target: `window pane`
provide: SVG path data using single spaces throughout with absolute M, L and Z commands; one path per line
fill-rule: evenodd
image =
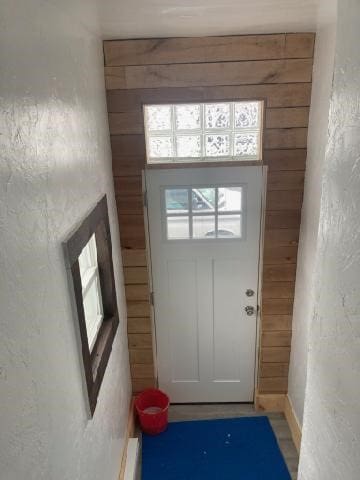
M 257 132 L 248 133 L 236 134 L 234 140 L 234 155 L 239 156 L 258 156 L 258 137 L 259 137 Z
M 188 189 L 165 189 L 165 198 L 166 210 L 167 214 L 176 213 L 187 213 L 189 209 L 188 202 Z
M 215 237 L 215 216 L 193 216 L 193 238 L 211 238 Z
M 186 105 L 177 105 L 175 109 L 176 115 L 176 128 L 179 130 L 200 129 L 201 123 L 200 117 L 201 113 L 200 105 L 196 104 L 190 104 Z
M 201 141 L 200 136 L 188 136 L 180 136 L 176 138 L 177 144 L 177 157 L 201 157 Z
M 97 269 L 97 250 L 96 245 L 95 234 L 93 234 L 81 252 L 78 258 L 82 288 L 84 290 L 87 286 L 88 281 L 91 276 L 91 274 L 96 267 Z
M 259 102 L 240 102 L 235 104 L 235 128 L 254 128 L 258 127 L 259 123 Z
M 229 135 L 206 135 L 205 146 L 206 156 L 224 156 L 229 155 Z
M 189 239 L 189 218 L 186 216 L 178 216 L 176 217 L 167 217 L 167 239 Z
M 219 211 L 241 211 L 242 207 L 242 187 L 222 187 L 218 189 L 218 207 Z
M 232 237 L 237 238 L 241 237 L 241 214 L 235 215 L 219 215 L 218 220 L 218 238 L 230 238 Z
M 79 263 L 81 283 L 83 295 L 83 305 L 89 348 L 91 349 L 95 341 L 97 333 L 102 321 L 102 306 L 100 285 L 98 275 L 97 251 L 96 246 L 95 234 L 93 234 L 87 244 L 86 244 L 78 258 Z
M 80 273 L 80 274 L 82 281 L 82 287 L 84 288 L 85 286 L 83 282 L 83 278 L 86 271 L 94 266 L 93 263 L 90 252 L 89 245 L 90 244 L 87 244 L 82 251 L 78 258 Z
M 88 342 L 90 350 L 94 344 L 97 334 L 102 322 L 102 312 L 101 305 L 99 288 L 101 288 L 96 277 L 91 284 L 86 293 L 83 297 L 83 303 Z
M 215 188 L 205 188 L 195 189 L 195 187 L 192 191 L 192 207 L 193 211 L 214 211 L 215 207 Z
M 205 104 L 205 122 L 206 128 L 212 129 L 213 128 L 230 128 L 230 104 L 224 103 L 215 103 L 213 104 Z
M 159 158 L 167 158 L 173 156 L 172 140 L 171 137 L 162 136 L 160 137 L 149 137 L 149 143 L 150 157 Z
M 147 122 L 147 127 L 150 131 L 163 130 L 171 130 L 171 106 L 167 105 L 154 105 L 146 107 Z

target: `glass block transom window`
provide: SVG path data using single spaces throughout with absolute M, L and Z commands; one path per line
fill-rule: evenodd
M 202 161 L 261 160 L 261 135 L 262 101 L 257 101 L 197 103 L 163 105 L 148 105 L 144 106 L 147 157 L 147 163 L 192 162 Z
M 242 186 L 238 185 L 226 186 L 176 187 L 165 188 L 163 202 L 164 206 L 163 219 L 167 240 L 183 240 L 238 239 L 242 238 L 244 229 L 243 222 L 244 194 Z

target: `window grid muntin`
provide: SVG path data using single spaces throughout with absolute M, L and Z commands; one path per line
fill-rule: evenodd
M 245 190 L 244 185 L 236 184 L 223 184 L 219 185 L 185 186 L 171 186 L 163 188 L 162 199 L 163 206 L 164 232 L 166 240 L 172 242 L 204 241 L 225 240 L 240 240 L 244 238 L 244 220 L 245 216 L 244 212 L 245 198 Z M 210 188 L 215 189 L 215 196 L 214 211 L 194 211 L 192 203 L 192 191 L 200 188 Z M 218 193 L 220 188 L 230 188 L 235 187 L 240 189 L 241 201 L 241 205 L 240 209 L 221 211 L 218 205 Z M 167 213 L 166 196 L 166 191 L 171 190 L 180 190 L 187 190 L 188 202 L 188 211 L 175 212 L 171 213 Z M 193 217 L 203 217 L 205 216 L 211 217 L 215 216 L 215 237 L 193 237 Z M 228 238 L 219 236 L 218 227 L 218 219 L 239 214 L 240 220 L 240 236 L 232 236 Z M 188 219 L 188 226 L 189 238 L 169 238 L 168 231 L 168 218 L 177 218 L 185 217 Z
M 262 129 L 261 120 L 262 116 L 263 102 L 258 100 L 239 101 L 223 102 L 219 101 L 209 102 L 192 102 L 172 104 L 154 104 L 144 105 L 144 115 L 147 163 L 175 163 L 199 161 L 243 161 L 250 160 L 261 161 L 261 147 Z M 196 105 L 200 105 L 200 129 L 176 129 L 176 107 L 180 105 L 189 106 Z M 230 123 L 229 128 L 206 128 L 206 106 L 211 105 L 220 105 L 225 104 L 230 106 Z M 251 127 L 240 127 L 236 128 L 235 115 L 235 105 L 240 104 L 258 103 L 257 128 Z M 170 130 L 149 130 L 147 127 L 147 109 L 150 107 L 170 107 Z M 186 157 L 178 157 L 176 138 L 182 136 L 190 136 L 200 136 L 200 156 Z M 257 135 L 257 155 L 235 155 L 235 136 L 242 133 L 252 133 Z M 225 155 L 206 155 L 206 137 L 209 135 L 229 135 L 229 154 Z M 172 146 L 173 156 L 155 157 L 150 157 L 149 141 L 151 137 L 170 137 Z

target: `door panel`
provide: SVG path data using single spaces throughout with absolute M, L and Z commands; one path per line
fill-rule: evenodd
M 214 367 L 214 371 L 213 375 L 214 381 L 240 381 L 241 374 L 240 359 L 240 354 L 238 340 L 242 333 L 241 324 L 239 320 L 239 312 L 242 306 L 241 300 L 239 297 L 238 286 L 241 281 L 241 262 L 234 259 L 228 260 L 214 261 L 214 273 L 213 282 L 214 286 L 213 299 L 214 306 L 213 325 L 213 341 L 214 349 L 213 353 Z
M 198 328 L 197 282 L 196 262 L 191 260 L 187 261 L 178 261 L 169 261 L 168 266 L 169 308 L 170 336 L 169 343 L 172 347 L 171 351 L 172 359 L 172 379 L 174 382 L 199 381 Z M 188 301 L 183 301 L 185 297 Z
M 256 345 L 257 297 L 262 181 L 262 167 L 224 167 L 195 169 L 151 170 L 146 172 L 146 184 L 148 201 L 149 238 L 151 251 L 159 386 L 169 394 L 172 402 L 194 402 L 253 401 Z M 254 307 L 254 315 L 247 315 L 244 308 L 248 305 Z M 247 297 L 245 293 L 248 288 L 254 291 L 254 297 Z

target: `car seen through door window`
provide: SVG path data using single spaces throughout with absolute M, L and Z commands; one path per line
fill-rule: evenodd
M 242 234 L 242 203 L 243 190 L 241 186 L 202 187 L 182 188 L 178 187 L 165 189 L 166 232 L 167 240 L 209 239 L 220 238 L 241 238 Z

